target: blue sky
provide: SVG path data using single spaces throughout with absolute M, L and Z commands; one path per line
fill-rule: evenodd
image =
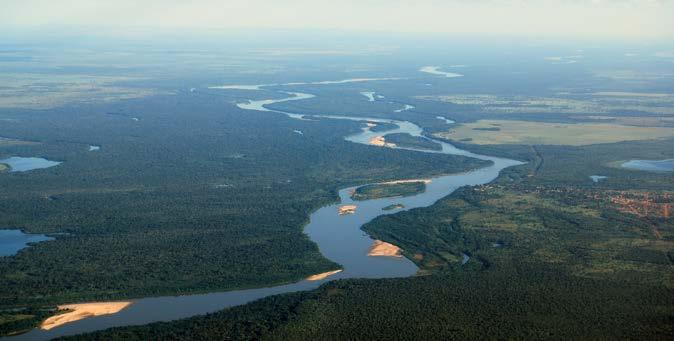
M 584 38 L 643 39 L 674 39 L 674 0 L 416 0 L 412 1 L 386 0 L 199 0 L 192 1 L 182 0 L 3 0 L 0 15 L 0 26 L 14 29 L 65 26 L 84 26 L 120 30 L 132 27 L 146 27 L 168 29 L 225 29 L 244 28 L 273 29 L 341 29 L 355 31 L 382 31 L 401 32 L 522 36 Z

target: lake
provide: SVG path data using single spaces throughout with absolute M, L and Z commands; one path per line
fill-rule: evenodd
M 665 160 L 631 160 L 626 162 L 621 165 L 624 168 L 638 170 L 646 171 L 663 172 L 669 172 L 674 171 L 674 159 L 667 159 Z
M 61 162 L 47 160 L 47 159 L 35 157 L 11 157 L 4 159 L 0 160 L 0 163 L 9 165 L 10 168 L 9 172 L 23 172 L 38 169 L 42 169 L 52 167 L 61 164 Z
M 16 254 L 20 250 L 26 247 L 31 243 L 36 243 L 55 239 L 41 234 L 29 234 L 17 229 L 13 229 L 11 230 L 0 230 L 0 256 L 11 256 Z

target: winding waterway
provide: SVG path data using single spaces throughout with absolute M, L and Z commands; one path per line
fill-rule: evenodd
M 340 202 L 323 207 L 312 213 L 304 231 L 317 245 L 324 256 L 342 266 L 344 270 L 322 280 L 314 281 L 305 280 L 295 283 L 263 288 L 194 295 L 134 299 L 129 307 L 115 314 L 84 319 L 49 330 L 37 329 L 8 339 L 17 340 L 41 340 L 99 330 L 118 326 L 139 325 L 159 321 L 168 321 L 217 311 L 224 308 L 242 304 L 271 295 L 313 289 L 330 280 L 341 278 L 387 278 L 412 276 L 419 270 L 414 263 L 403 257 L 372 257 L 367 254 L 374 241 L 360 228 L 366 223 L 379 216 L 431 205 L 460 187 L 484 184 L 493 181 L 502 169 L 522 163 L 514 160 L 481 155 L 462 150 L 442 141 L 432 140 L 443 146 L 441 150 L 435 151 L 410 148 L 399 148 L 427 153 L 438 153 L 470 157 L 493 162 L 490 166 L 463 173 L 434 177 L 424 192 L 413 196 L 378 199 L 354 202 L 348 193 L 356 187 L 343 188 L 339 192 Z M 267 107 L 275 103 L 311 98 L 315 95 L 295 92 L 283 92 L 289 96 L 281 99 L 251 101 L 237 104 L 242 109 L 284 114 L 294 119 L 344 119 L 367 122 L 388 122 L 396 124 L 398 128 L 384 132 L 372 132 L 367 126 L 360 132 L 344 138 L 350 142 L 365 144 L 373 137 L 394 133 L 407 133 L 414 136 L 421 136 L 422 128 L 410 122 L 375 118 L 316 115 L 304 115 L 274 110 Z M 338 215 L 339 207 L 346 204 L 358 205 L 354 214 Z M 394 204 L 404 205 L 392 210 L 382 210 Z M 247 86 L 247 89 L 258 90 L 264 86 Z M 314 84 L 339 84 L 339 82 L 315 82 Z M 233 88 L 225 86 L 219 89 Z

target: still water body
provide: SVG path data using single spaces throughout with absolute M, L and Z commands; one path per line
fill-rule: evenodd
M 631 160 L 622 164 L 623 168 L 646 171 L 665 172 L 669 172 L 674 171 L 674 159 L 668 159 L 666 160 Z
M 20 250 L 26 247 L 31 243 L 36 243 L 55 239 L 41 234 L 29 234 L 17 229 L 13 229 L 11 230 L 0 230 L 0 257 L 5 256 L 11 256 L 16 254 Z
M 9 165 L 10 168 L 9 172 L 23 172 L 38 169 L 42 169 L 52 167 L 61 164 L 61 162 L 47 160 L 47 159 L 35 157 L 11 157 L 4 159 L 0 160 L 0 163 Z
M 145 298 L 134 300 L 132 305 L 116 314 L 90 318 L 71 323 L 48 331 L 36 329 L 28 333 L 9 338 L 13 340 L 39 340 L 77 334 L 119 326 L 138 325 L 159 321 L 168 321 L 217 311 L 227 307 L 239 305 L 271 295 L 313 289 L 328 281 L 341 278 L 383 278 L 406 277 L 414 275 L 418 269 L 408 258 L 380 257 L 366 256 L 373 241 L 360 227 L 378 216 L 430 205 L 462 186 L 472 186 L 488 183 L 495 179 L 501 170 L 522 163 L 518 161 L 474 154 L 440 141 L 434 141 L 442 145 L 442 151 L 432 151 L 403 148 L 409 150 L 456 155 L 462 155 L 492 162 L 490 166 L 464 173 L 435 177 L 423 193 L 408 197 L 386 198 L 354 202 L 348 193 L 355 187 L 344 188 L 339 191 L 340 203 L 322 207 L 310 215 L 310 220 L 304 231 L 318 246 L 322 254 L 329 259 L 342 265 L 343 271 L 320 281 L 305 281 L 272 287 L 195 295 Z M 418 137 L 423 129 L 410 122 L 402 121 L 334 116 L 309 116 L 272 110 L 264 106 L 280 102 L 313 98 L 312 94 L 288 93 L 290 97 L 276 100 L 249 101 L 238 106 L 245 109 L 281 113 L 296 119 L 346 119 L 359 121 L 392 122 L 399 127 L 385 133 L 407 133 Z M 344 138 L 350 142 L 367 144 L 371 137 L 380 136 L 383 132 L 372 132 L 366 127 L 361 132 Z M 358 206 L 355 214 L 339 216 L 338 207 L 345 204 L 354 204 Z M 404 208 L 386 211 L 382 209 L 393 204 L 403 204 Z

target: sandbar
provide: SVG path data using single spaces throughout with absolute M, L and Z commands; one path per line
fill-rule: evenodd
M 367 142 L 371 145 L 385 147 L 396 147 L 396 144 L 386 142 L 384 137 L 382 136 L 377 136 L 372 138 Z
M 322 280 L 330 276 L 340 272 L 343 270 L 341 269 L 336 269 L 338 270 L 330 271 L 313 275 L 306 278 L 307 281 L 317 281 Z
M 72 310 L 65 313 L 50 317 L 43 322 L 40 326 L 41 329 L 48 330 L 72 322 L 95 316 L 107 315 L 116 313 L 122 310 L 132 304 L 132 302 L 99 302 L 95 303 L 88 303 L 64 305 L 58 306 L 58 310 Z
M 379 240 L 374 240 L 374 242 L 368 253 L 368 256 L 376 256 L 397 257 L 402 257 L 401 249 L 395 245 Z
M 355 205 L 343 205 L 338 208 L 338 211 L 339 215 L 354 214 L 357 208 L 357 206 Z

